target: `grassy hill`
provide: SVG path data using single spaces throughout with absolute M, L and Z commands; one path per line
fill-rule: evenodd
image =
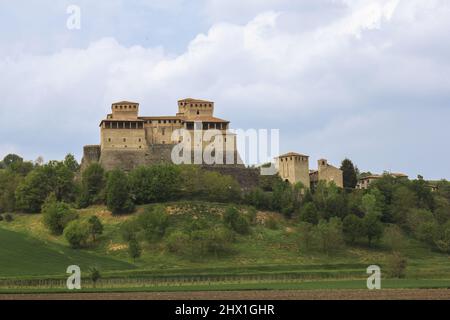
M 239 235 L 232 245 L 229 253 L 223 256 L 194 259 L 169 252 L 162 241 L 154 244 L 143 243 L 143 256 L 134 261 L 128 257 L 127 243 L 122 240 L 119 227 L 126 221 L 142 213 L 145 207 L 139 207 L 135 215 L 113 216 L 101 205 L 78 211 L 82 218 L 96 214 L 105 226 L 104 232 L 96 244 L 86 249 L 78 250 L 70 249 L 63 236 L 56 237 L 50 234 L 43 224 L 41 215 L 17 214 L 12 222 L 0 221 L 0 277 L 63 276 L 68 265 L 77 264 L 84 270 L 96 265 L 101 271 L 104 277 L 124 277 L 185 276 L 246 276 L 249 280 L 253 276 L 263 276 L 269 279 L 271 275 L 308 279 L 365 278 L 365 268 L 372 264 L 384 265 L 391 251 L 384 245 L 383 239 L 374 249 L 364 246 L 347 246 L 335 254 L 329 255 L 313 252 L 302 252 L 298 246 L 298 230 L 294 223 L 273 212 L 257 212 L 258 222 L 270 218 L 276 221 L 276 227 L 268 228 L 260 224 L 253 225 L 248 235 Z M 407 278 L 412 279 L 450 279 L 450 261 L 448 255 L 438 253 L 413 239 L 405 238 L 405 245 L 401 252 L 408 258 Z M 187 221 L 204 217 L 218 222 L 227 205 L 216 203 L 192 202 L 175 202 L 163 204 L 170 217 L 169 233 L 185 228 Z M 246 206 L 239 209 L 246 210 Z
M 86 269 L 92 266 L 96 266 L 104 270 L 109 270 L 132 269 L 134 266 L 126 262 L 113 259 L 108 257 L 104 257 L 97 254 L 79 250 L 74 250 L 62 245 L 55 243 L 41 241 L 22 233 L 15 232 L 0 228 L 0 277 L 12 276 L 16 277 L 25 275 L 29 276 L 42 275 L 65 275 L 66 267 L 73 264 L 79 265 L 82 269 Z

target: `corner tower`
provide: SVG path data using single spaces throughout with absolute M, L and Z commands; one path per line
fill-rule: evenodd
M 283 180 L 286 180 L 293 184 L 300 182 L 307 188 L 311 187 L 310 186 L 309 167 L 309 156 L 292 152 L 282 155 L 277 158 L 277 162 L 280 176 Z

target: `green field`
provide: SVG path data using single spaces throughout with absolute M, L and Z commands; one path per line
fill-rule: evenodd
M 83 272 L 94 266 L 101 270 L 103 282 L 109 280 L 112 286 L 109 290 L 140 290 L 147 291 L 182 290 L 319 289 L 336 288 L 349 289 L 365 288 L 366 267 L 373 264 L 384 266 L 390 253 L 382 241 L 376 247 L 358 246 L 347 246 L 342 250 L 332 255 L 302 252 L 297 245 L 298 234 L 292 222 L 275 213 L 259 211 L 258 215 L 276 217 L 279 227 L 273 230 L 260 225 L 253 226 L 250 235 L 237 236 L 230 253 L 220 257 L 212 257 L 201 259 L 191 259 L 168 252 L 162 243 L 144 244 L 143 256 L 134 261 L 128 257 L 127 245 L 121 238 L 119 230 L 121 224 L 134 215 L 112 216 L 102 205 L 78 211 L 82 218 L 95 214 L 100 218 L 105 227 L 104 233 L 95 245 L 83 250 L 70 249 L 63 236 L 52 236 L 42 223 L 42 215 L 16 214 L 12 222 L 0 222 L 0 279 L 44 279 L 62 282 L 66 276 L 66 267 L 73 264 L 79 265 Z M 402 252 L 408 259 L 407 276 L 405 280 L 387 279 L 384 273 L 383 288 L 446 288 L 450 286 L 450 263 L 449 256 L 434 251 L 414 239 L 407 238 Z M 208 219 L 218 219 L 225 206 L 221 204 L 176 202 L 165 204 L 168 211 L 178 211 L 171 218 L 170 232 L 181 228 L 190 215 L 208 215 Z M 25 287 L 21 289 L 11 288 L 7 291 L 47 291 L 45 288 L 34 289 Z M 104 284 L 96 290 L 108 290 Z M 140 207 L 135 215 L 140 213 L 144 208 Z M 130 281 L 122 283 L 123 278 Z

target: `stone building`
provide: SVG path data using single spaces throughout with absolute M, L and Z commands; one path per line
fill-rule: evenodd
M 319 181 L 334 182 L 338 187 L 343 188 L 343 173 L 340 169 L 330 165 L 326 159 L 319 159 L 318 162 L 318 170 L 310 171 L 310 179 L 312 187 L 316 186 Z
M 343 172 L 339 169 L 331 165 L 324 159 L 318 160 L 318 170 L 309 170 L 309 156 L 292 152 L 289 153 L 282 155 L 277 158 L 277 167 L 281 178 L 293 184 L 300 182 L 307 187 L 313 187 L 320 181 L 334 182 L 339 187 L 343 188 Z
M 356 189 L 368 189 L 371 183 L 383 177 L 383 175 L 375 174 L 369 174 L 371 175 L 366 175 L 358 179 L 357 186 L 356 184 Z M 401 173 L 385 173 L 383 174 L 389 175 L 395 178 L 400 179 L 408 179 L 408 175 Z
M 207 146 L 221 146 L 229 153 L 224 155 L 223 162 L 218 164 L 225 164 L 237 166 L 243 166 L 236 148 L 236 137 L 228 131 L 230 122 L 214 116 L 214 102 L 210 101 L 189 98 L 178 101 L 178 112 L 172 116 L 139 116 L 139 103 L 127 101 L 113 103 L 111 107 L 112 112 L 105 117 L 100 123 L 100 145 L 93 145 L 85 146 L 82 163 L 82 168 L 93 162 L 98 162 L 106 169 L 120 168 L 126 170 L 130 170 L 140 165 L 147 165 L 164 162 L 172 162 L 171 154 L 174 147 L 184 141 L 193 151 L 197 146 L 201 151 Z M 178 129 L 185 129 L 191 138 L 181 135 L 176 136 L 176 141 L 171 134 Z M 209 141 L 203 139 L 203 135 L 207 130 L 213 135 Z M 190 163 L 194 163 L 194 151 L 189 154 Z M 193 139 L 195 132 L 200 139 Z M 205 164 L 202 157 L 200 164 Z M 215 151 L 212 151 L 211 155 L 215 155 Z M 191 141 L 182 140 L 186 138 Z

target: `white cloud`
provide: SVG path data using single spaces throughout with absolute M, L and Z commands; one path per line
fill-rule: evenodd
M 440 1 L 432 1 L 433 5 L 397 0 L 375 1 L 302 1 L 295 12 L 291 1 L 223 2 L 210 0 L 205 8 L 212 18 L 229 22 L 215 22 L 207 32 L 196 36 L 182 54 L 172 56 L 161 47 L 147 48 L 140 46 L 126 47 L 113 38 L 98 39 L 84 49 L 66 49 L 56 53 L 38 56 L 29 54 L 0 59 L 0 93 L 4 99 L 0 111 L 0 147 L 7 142 L 20 146 L 27 157 L 33 158 L 43 153 L 46 159 L 55 156 L 61 158 L 67 151 L 80 153 L 82 145 L 98 142 L 98 122 L 109 110 L 109 104 L 116 100 L 129 99 L 141 102 L 141 114 L 175 114 L 177 98 L 189 96 L 216 100 L 218 116 L 230 119 L 235 126 L 281 128 L 282 148 L 295 150 L 317 156 L 325 156 L 337 162 L 343 155 L 356 158 L 363 168 L 381 168 L 387 151 L 400 150 L 395 156 L 396 163 L 387 165 L 401 168 L 409 156 L 416 156 L 421 148 L 428 148 L 426 140 L 416 138 L 415 126 L 422 126 L 421 121 L 436 121 L 435 115 L 448 103 L 450 82 L 448 75 L 450 64 L 445 52 L 450 52 L 450 45 L 442 40 L 449 29 L 448 6 Z M 450 177 L 450 171 L 440 173 L 429 163 L 408 161 L 408 170 Z M 401 138 L 418 142 L 417 151 L 409 151 L 413 144 L 387 137 L 397 129 L 403 133 Z M 426 124 L 429 139 L 441 137 L 450 138 L 448 132 L 441 130 L 434 131 Z M 322 17 L 313 23 L 296 23 L 294 16 L 307 19 L 307 15 Z M 236 20 L 248 20 L 244 23 L 226 17 L 239 9 L 244 14 Z M 327 4 L 332 5 L 330 12 L 322 14 L 316 9 Z M 384 133 L 381 140 L 371 133 L 377 130 Z M 421 119 L 411 116 L 418 109 L 421 113 Z M 449 153 L 439 153 L 439 157 L 450 157 Z M 411 123 L 396 121 L 403 117 Z M 425 37 L 419 37 L 421 29 Z

